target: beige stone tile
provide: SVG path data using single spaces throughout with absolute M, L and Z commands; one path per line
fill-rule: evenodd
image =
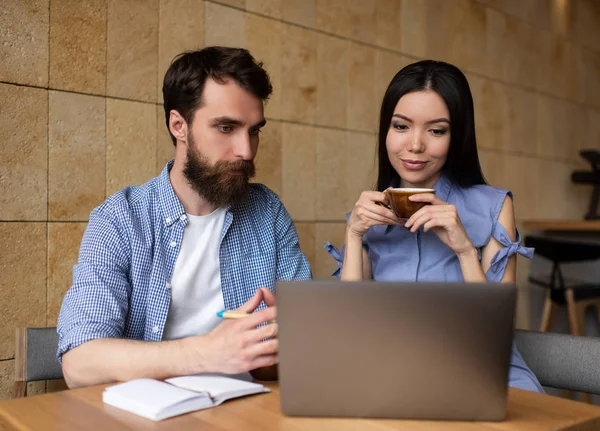
M 600 21 L 600 9 L 597 4 L 596 0 L 581 0 L 577 2 L 573 2 L 576 8 L 575 13 L 575 23 L 574 34 L 577 41 L 587 47 L 593 49 L 597 52 L 600 51 L 600 27 L 598 24 Z
M 520 21 L 516 27 L 515 37 L 513 47 L 517 49 L 517 60 L 516 67 L 508 74 L 509 81 L 531 88 L 540 89 L 542 80 L 546 78 L 545 76 L 546 70 L 539 65 L 543 64 L 543 49 L 539 48 L 544 46 L 545 40 L 545 32 Z
M 427 0 L 404 0 L 402 3 L 401 17 L 402 21 L 398 33 L 400 34 L 401 50 L 403 53 L 421 58 L 427 57 L 427 39 L 426 35 L 427 27 Z
M 482 5 L 470 0 L 460 0 L 451 3 L 444 2 L 452 7 L 452 19 L 453 27 L 452 36 L 444 35 L 445 38 L 451 40 L 452 46 L 452 58 L 461 69 L 479 73 L 485 73 L 487 68 L 486 58 L 497 54 L 487 51 L 486 40 L 487 23 L 486 16 L 486 8 Z M 439 16 L 434 19 L 439 21 Z
M 48 220 L 87 220 L 91 210 L 102 203 L 105 197 L 105 156 L 106 128 L 105 106 L 106 102 L 104 98 L 63 92 L 49 91 L 49 149 L 48 172 Z
M 263 183 L 276 193 L 280 195 L 282 192 L 282 123 L 275 121 L 268 121 L 267 125 L 263 128 L 260 134 L 260 143 L 255 161 L 256 167 L 256 176 L 254 182 Z
M 174 146 L 166 125 L 166 121 L 164 109 L 162 105 L 156 107 L 157 140 L 157 147 L 156 152 L 157 156 L 156 169 L 157 175 L 165 167 L 166 163 L 175 157 L 175 146 Z
M 4 361 L 0 361 L 0 400 L 8 400 L 12 398 L 12 394 L 14 381 L 14 371 L 15 369 L 14 360 L 8 360 Z
M 317 37 L 317 68 L 318 72 L 317 83 L 317 113 L 315 123 L 341 128 L 346 128 L 346 79 L 348 75 L 348 53 L 349 41 L 326 35 L 320 34 Z
M 515 81 L 515 70 L 519 63 L 519 42 L 516 36 L 519 22 L 516 18 L 506 15 L 492 8 L 486 8 L 486 44 L 487 50 L 486 67 L 486 75 L 492 77 L 506 81 Z
M 284 49 L 282 65 L 283 72 L 281 93 L 282 97 L 282 118 L 288 120 L 313 123 L 315 118 L 317 91 L 317 40 L 315 32 L 285 24 L 284 29 Z
M 351 130 L 357 130 L 373 132 L 377 129 L 377 114 L 373 109 L 375 97 L 375 64 L 376 50 L 370 47 L 351 42 L 349 49 L 348 74 L 347 83 L 347 128 Z
M 319 29 L 326 32 L 371 44 L 375 44 L 377 37 L 377 11 L 376 4 L 378 0 L 317 0 L 317 25 Z
M 430 0 L 425 3 L 426 11 L 426 25 L 419 37 L 426 37 L 426 57 L 435 60 L 445 61 L 451 63 L 457 63 L 455 56 L 453 45 L 453 37 L 448 37 L 455 31 L 461 32 L 465 29 L 457 30 L 455 23 L 457 21 L 456 16 L 456 2 L 449 2 L 442 0 Z M 460 63 L 455 65 L 461 67 Z M 461 2 L 465 0 L 457 0 Z
M 22 84 L 46 87 L 48 83 L 48 72 L 49 50 L 48 38 L 49 30 L 49 0 L 10 0 L 3 1 L 0 10 L 0 81 L 12 82 Z
M 143 184 L 156 174 L 156 110 L 155 105 L 135 102 L 107 99 L 107 105 L 106 194 L 110 195 L 127 186 Z
M 509 87 L 498 82 L 467 73 L 467 77 L 470 86 L 474 102 L 476 135 L 479 148 L 500 149 L 504 149 L 509 147 L 509 141 L 511 137 L 511 129 L 513 125 L 509 123 L 510 115 Z
M 316 202 L 316 218 L 320 221 L 343 220 L 347 210 L 346 187 L 346 180 L 350 173 L 346 169 L 345 157 L 347 149 L 345 139 L 345 132 L 337 130 L 318 128 L 316 131 L 316 182 L 315 186 Z
M 586 114 L 585 108 L 574 103 L 564 102 L 565 108 L 566 126 L 567 134 L 564 144 L 564 149 L 563 156 L 565 160 L 576 160 L 580 159 L 579 152 L 584 146 L 589 145 L 589 134 L 592 128 L 588 123 L 589 120 Z M 600 147 L 600 139 L 596 141 L 598 147 Z M 582 143 L 584 144 L 582 148 Z
M 315 188 L 316 166 L 316 149 L 315 130 L 312 126 L 284 123 L 282 129 L 283 144 L 282 157 L 282 187 L 281 198 L 294 221 L 315 221 Z
M 312 222 L 299 222 L 294 224 L 298 235 L 300 247 L 303 252 L 306 256 L 311 266 L 312 271 L 314 272 L 315 260 L 315 253 L 316 251 L 315 246 L 316 224 Z
M 0 106 L 0 158 L 3 162 L 0 166 L 0 182 L 2 189 L 0 196 L 0 220 L 45 220 L 47 215 L 47 148 L 48 92 L 44 90 L 4 84 L 0 84 L 0 98 L 3 102 Z
M 344 241 L 346 223 L 316 223 L 315 258 L 315 263 L 313 269 L 313 279 L 324 279 L 335 280 L 331 275 L 338 267 L 337 261 L 330 256 L 324 248 L 326 243 L 330 242 L 336 246 L 340 252 Z
M 556 103 L 555 99 L 548 96 L 537 94 L 537 129 L 536 133 L 537 143 L 537 154 L 546 157 L 556 157 L 555 148 L 554 122 L 556 118 L 555 112 L 557 111 L 555 107 Z
M 220 3 L 237 8 L 241 8 L 241 9 L 245 8 L 246 0 L 218 0 L 219 2 Z
M 142 2 L 131 0 L 108 0 L 107 53 L 107 95 L 117 97 L 146 101 L 157 101 L 158 36 L 158 0 L 150 0 Z
M 375 190 L 377 178 L 377 159 L 376 155 L 377 147 L 377 136 L 374 134 L 369 134 L 353 132 L 346 132 L 346 140 L 345 161 L 346 175 L 344 179 L 344 183 L 346 187 L 346 207 L 343 216 L 341 220 L 345 220 L 346 213 L 352 210 L 353 207 L 362 192 L 368 190 Z
M 344 0 L 316 0 L 316 16 L 317 28 L 323 31 L 341 36 L 348 37 L 350 36 L 350 4 L 353 0 L 348 1 Z
M 509 128 L 508 145 L 505 147 L 513 151 L 529 154 L 535 154 L 537 151 L 537 141 L 536 136 L 537 124 L 537 94 L 517 87 L 507 87 L 509 102 L 509 112 L 508 123 L 502 126 Z
M 243 11 L 212 3 L 205 3 L 205 35 L 204 37 L 206 46 L 216 45 L 236 47 L 245 47 L 245 14 Z
M 375 32 L 375 39 L 374 43 L 379 46 L 396 51 L 402 51 L 402 33 L 403 17 L 402 12 L 403 0 L 375 0 L 375 24 L 371 30 Z
M 47 326 L 56 326 L 59 313 L 64 296 L 72 284 L 72 273 L 73 265 L 77 263 L 79 248 L 87 223 L 48 223 L 48 256 L 47 279 L 47 299 L 46 322 Z
M 0 313 L 3 317 L 4 323 L 0 329 L 0 360 L 14 357 L 15 327 L 45 327 L 46 295 L 46 223 L 40 222 L 21 223 L 17 222 L 1 222 L 0 227 L 0 246 L 3 251 L 0 255 L 0 272 L 4 275 L 0 281 Z
M 159 0 L 159 8 L 158 57 L 157 100 L 162 102 L 162 87 L 164 76 L 174 57 L 186 51 L 199 49 L 204 46 L 204 2 L 199 2 L 196 0 Z
M 580 141 L 580 150 L 593 148 L 597 148 L 600 141 L 600 109 L 587 108 L 586 111 L 587 121 L 587 125 L 589 132 L 585 138 Z
M 572 183 L 570 176 L 576 165 L 562 162 L 545 160 L 539 160 L 540 170 L 539 184 L 540 200 L 537 208 L 538 212 L 535 218 L 562 219 L 582 219 L 587 211 L 587 207 L 589 203 L 589 188 L 578 185 Z
M 279 19 L 283 18 L 284 0 L 246 0 L 246 10 Z
M 405 56 L 387 51 L 377 50 L 375 60 L 375 70 L 374 89 L 375 93 L 374 98 L 374 105 L 373 109 L 375 113 L 377 127 L 379 124 L 379 117 L 384 95 L 393 77 L 404 67 L 414 62 L 415 60 Z
M 247 47 L 256 60 L 263 63 L 263 67 L 269 75 L 273 89 L 273 93 L 265 105 L 265 116 L 269 118 L 274 118 L 278 119 L 282 118 L 281 105 L 282 91 L 282 69 L 283 43 L 283 24 L 278 21 L 249 14 L 246 14 L 246 39 Z
M 495 150 L 491 150 L 484 148 L 479 148 L 478 153 L 481 166 L 484 176 L 490 186 L 496 187 L 505 188 L 506 184 L 505 179 L 506 170 L 505 155 Z
M 503 165 L 502 180 L 497 184 L 492 184 L 506 189 L 512 191 L 514 199 L 515 217 L 519 220 L 534 218 L 536 216 L 538 199 L 536 193 L 540 186 L 538 168 L 539 164 L 537 159 L 533 157 L 512 155 L 503 155 Z
M 51 88 L 103 95 L 106 93 L 106 62 L 107 0 L 89 0 L 74 3 L 68 0 L 53 0 L 50 4 L 50 45 L 49 84 Z
M 543 43 L 540 47 L 540 55 L 542 59 L 542 70 L 540 73 L 538 87 L 541 91 L 565 98 L 578 101 L 583 101 L 584 95 L 583 96 L 584 75 L 582 53 L 580 48 L 567 41 L 560 37 L 544 33 L 542 39 Z
M 316 0 L 285 0 L 283 4 L 283 17 L 284 21 L 297 24 L 311 28 L 316 28 L 317 24 Z
M 576 105 L 560 100 L 538 96 L 538 109 L 540 109 L 538 116 L 539 125 L 538 130 L 538 150 L 539 154 L 562 160 L 574 159 L 577 151 L 578 141 L 584 139 L 582 135 L 587 136 L 587 132 L 583 130 L 585 120 L 579 112 Z
M 596 108 L 600 108 L 600 53 L 593 52 L 589 50 L 585 49 L 582 52 L 583 65 L 585 72 L 584 90 L 585 96 L 585 103 L 595 106 Z

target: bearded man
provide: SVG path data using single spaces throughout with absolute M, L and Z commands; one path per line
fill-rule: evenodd
M 59 336 L 58 354 L 68 386 L 77 387 L 144 377 L 162 379 L 174 376 L 207 373 L 239 374 L 277 364 L 278 347 L 274 285 L 277 280 L 311 279 L 310 265 L 300 248 L 296 231 L 290 216 L 276 194 L 263 185 L 251 183 L 261 128 L 265 125 L 263 105 L 273 90 L 268 75 L 246 49 L 207 46 L 203 49 L 182 54 L 174 59 L 164 78 L 163 93 L 166 124 L 176 149 L 175 158 L 168 163 L 159 176 L 140 186 L 128 187 L 114 194 L 92 212 L 81 244 L 78 262 L 73 268 L 73 283 L 63 301 L 57 328 Z M 252 315 L 242 319 L 221 321 L 216 314 L 223 309 L 235 309 Z

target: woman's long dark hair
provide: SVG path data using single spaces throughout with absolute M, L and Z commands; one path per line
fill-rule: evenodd
M 475 131 L 473 100 L 467 79 L 457 67 L 447 63 L 429 60 L 424 60 L 409 65 L 400 70 L 394 77 L 388 87 L 383 99 L 380 115 L 380 121 L 378 137 L 378 154 L 379 164 L 377 186 L 377 190 L 382 191 L 391 186 L 398 187 L 400 183 L 400 177 L 389 160 L 386 144 L 386 140 L 392 117 L 396 106 L 401 97 L 408 93 L 425 90 L 435 91 L 445 102 L 449 112 L 451 125 L 451 137 L 448 155 L 443 169 L 452 181 L 463 187 L 467 187 L 479 184 L 486 184 L 480 165 L 477 149 Z

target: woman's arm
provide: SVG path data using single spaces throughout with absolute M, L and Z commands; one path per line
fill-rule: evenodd
M 371 266 L 367 253 L 362 244 L 362 236 L 358 236 L 352 233 L 350 229 L 347 227 L 345 238 L 346 245 L 345 250 L 341 276 L 341 281 L 353 281 L 368 280 L 372 278 Z
M 514 207 L 512 199 L 508 196 L 505 199 L 499 215 L 498 221 L 505 229 L 508 234 L 510 241 L 515 242 L 517 239 L 516 226 L 514 214 Z M 487 272 L 490 267 L 492 260 L 499 250 L 505 247 L 492 236 L 487 245 L 483 248 L 482 253 L 481 266 L 484 273 Z M 514 283 L 516 280 L 516 270 L 517 264 L 516 259 L 516 255 L 513 255 L 508 258 L 508 262 L 503 276 L 501 282 L 506 283 Z

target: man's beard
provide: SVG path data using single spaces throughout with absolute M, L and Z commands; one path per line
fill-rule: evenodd
M 223 207 L 232 206 L 247 196 L 250 188 L 249 179 L 253 177 L 255 173 L 255 169 L 254 162 L 250 160 L 241 160 L 233 162 L 220 161 L 211 166 L 206 158 L 201 153 L 197 151 L 192 137 L 189 134 L 188 139 L 187 161 L 185 163 L 183 173 L 191 187 L 202 197 L 217 207 Z M 242 173 L 238 175 L 232 174 L 231 171 L 238 171 Z

